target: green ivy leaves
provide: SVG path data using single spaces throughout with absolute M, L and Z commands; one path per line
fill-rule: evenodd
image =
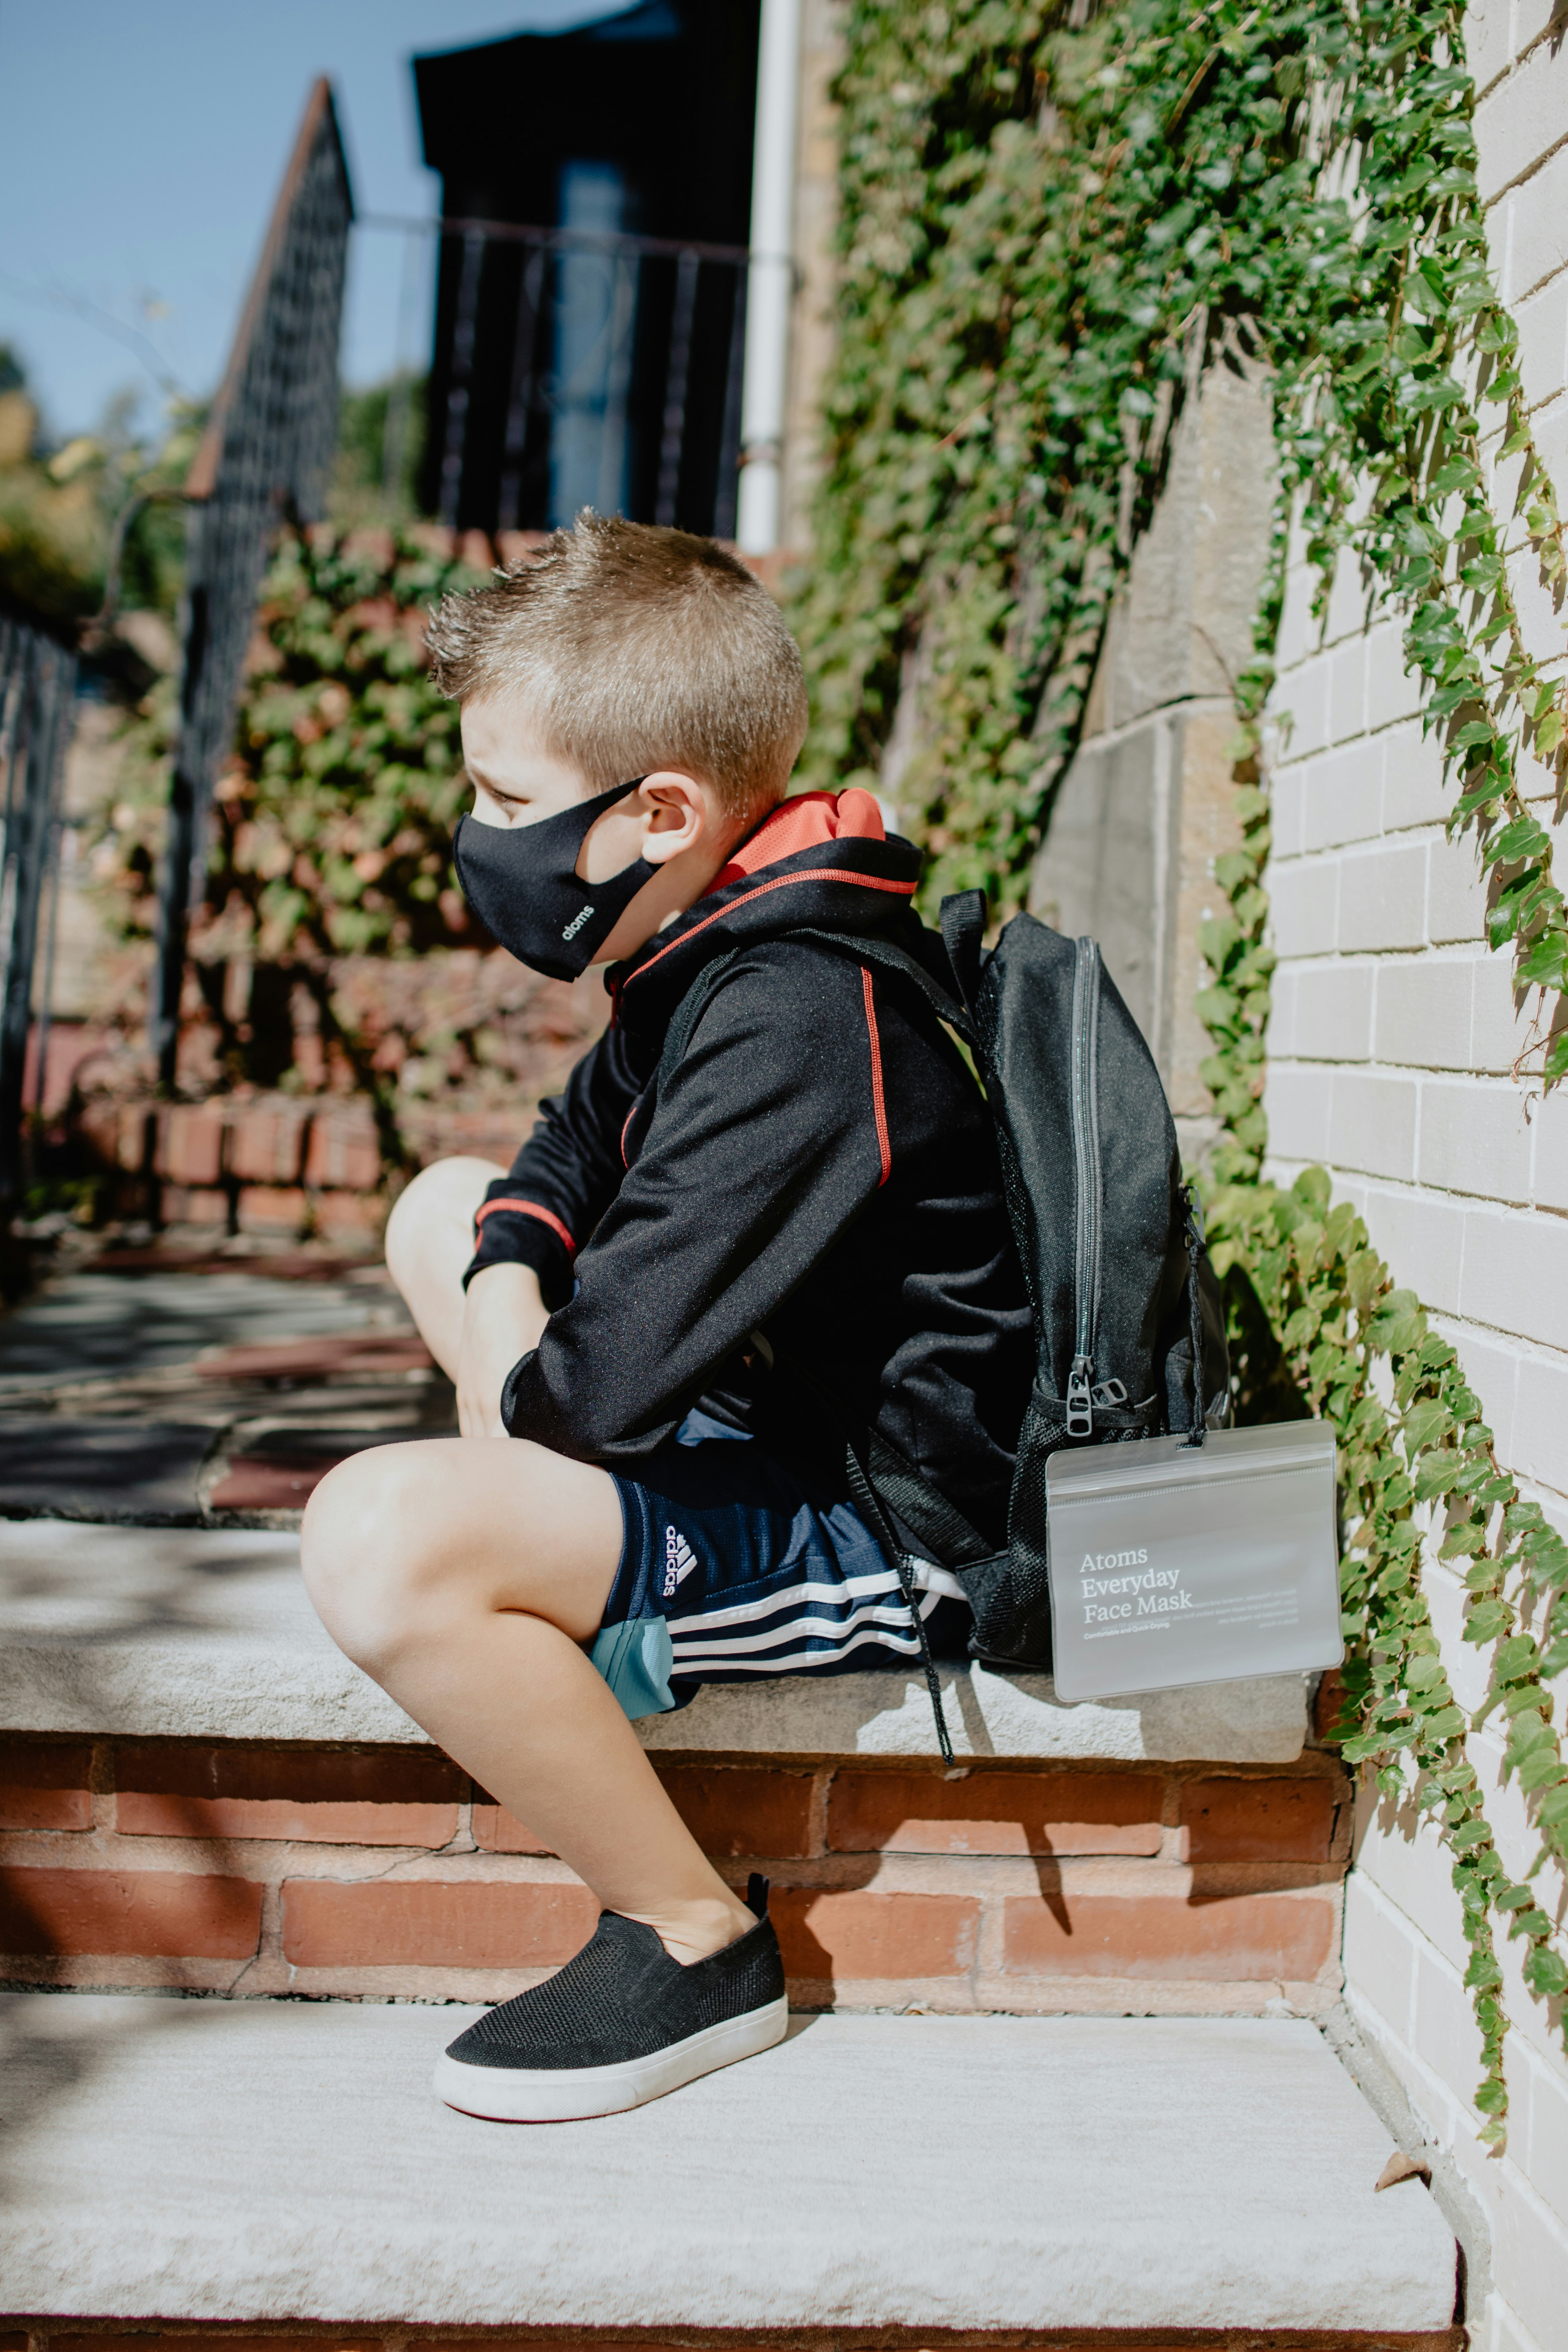
M 1467 1744 L 1471 1725 L 1451 1687 L 1421 1583 L 1421 1507 L 1434 1505 L 1447 1517 L 1437 1556 L 1466 1569 L 1465 1640 L 1495 1646 L 1491 1691 L 1475 1723 L 1501 1707 L 1507 1723 L 1504 1767 L 1526 1793 L 1546 1792 L 1536 1815 L 1545 1854 L 1568 1857 L 1568 1779 L 1542 1677 L 1552 1668 L 1524 1623 L 1549 1586 L 1567 1625 L 1568 1547 L 1496 1464 L 1490 1436 L 1450 1345 L 1430 1330 L 1414 1294 L 1394 1289 L 1352 1208 L 1330 1205 L 1326 1171 L 1311 1170 L 1288 1192 L 1250 1178 L 1216 1187 L 1208 1204 L 1209 1231 L 1245 1366 L 1247 1329 L 1238 1277 L 1264 1308 L 1297 1395 L 1336 1425 L 1345 1499 L 1342 1599 L 1347 1643 L 1346 1709 L 1337 1730 L 1347 1762 L 1371 1769 L 1384 1798 L 1437 1812 L 1447 1838 L 1469 1957 L 1466 1973 L 1483 2041 L 1484 2075 L 1476 2095 L 1486 2138 L 1501 2143 L 1508 2105 L 1501 2054 L 1508 2019 L 1496 1993 L 1503 1979 L 1491 1922 L 1500 1916 L 1525 1945 L 1524 1981 L 1542 2000 L 1568 1985 L 1552 1920 L 1528 1886 L 1511 1884 L 1498 1852 Z M 1377 1393 L 1376 1360 L 1393 1359 L 1392 1412 Z
M 217 782 L 204 898 L 192 929 L 192 951 L 232 1083 L 254 1078 L 248 1045 L 225 1010 L 224 975 L 230 959 L 245 959 L 302 983 L 315 999 L 324 1050 L 374 1107 L 388 1168 L 407 1163 L 384 1039 L 371 1034 L 332 985 L 338 959 L 363 954 L 398 957 L 458 943 L 468 933 L 468 915 L 451 877 L 451 833 L 466 795 L 457 707 L 437 695 L 427 676 L 423 631 L 427 609 L 449 590 L 479 585 L 482 577 L 452 560 L 443 534 L 342 530 L 325 525 L 283 535 L 263 584 L 231 757 Z M 121 896 L 126 929 L 146 929 L 155 817 L 166 803 L 172 698 L 133 724 L 145 787 L 142 804 L 110 815 L 101 877 Z
M 1230 1133 L 1215 1156 L 1217 1181 L 1208 1206 L 1211 1248 L 1226 1289 L 1234 1345 L 1244 1383 L 1256 1376 L 1257 1347 L 1248 1310 L 1254 1304 L 1278 1339 L 1273 1392 L 1258 1417 L 1274 1417 L 1292 1393 L 1336 1425 L 1346 1499 L 1341 1600 L 1348 1644 L 1345 1711 L 1337 1729 L 1347 1762 L 1370 1769 L 1386 1799 L 1437 1812 L 1448 1842 L 1468 1958 L 1465 1977 L 1482 2038 L 1484 2073 L 1475 2096 L 1486 2140 L 1501 2145 L 1509 2104 L 1501 2056 L 1507 2026 L 1493 1919 L 1523 1944 L 1523 1982 L 1542 2000 L 1568 1990 L 1568 1965 L 1554 1942 L 1554 1924 L 1528 1885 L 1509 1880 L 1467 1749 L 1468 1732 L 1500 1709 L 1505 1727 L 1503 1769 L 1532 1799 L 1542 1845 L 1529 1876 L 1551 1855 L 1568 1863 L 1568 1776 L 1545 1683 L 1568 1666 L 1568 1545 L 1496 1461 L 1490 1432 L 1451 1346 L 1431 1329 L 1414 1293 L 1394 1288 L 1349 1205 L 1331 1208 L 1327 1172 L 1309 1170 L 1288 1193 L 1259 1181 L 1261 1064 L 1242 1052 L 1268 1019 L 1267 975 L 1251 982 L 1245 1031 L 1237 975 L 1259 947 L 1264 919 L 1249 858 L 1226 866 L 1230 914 L 1207 924 L 1201 945 L 1215 982 L 1200 1002 L 1217 1050 L 1205 1070 Z M 1422 1508 L 1434 1513 L 1437 1556 L 1464 1577 L 1464 1641 L 1492 1651 L 1490 1692 L 1471 1724 L 1453 1694 L 1421 1583 Z M 1237 811 L 1249 838 L 1267 827 L 1267 800 L 1249 779 L 1257 677 L 1243 689 Z M 1391 1412 L 1377 1391 L 1375 1360 L 1387 1357 L 1394 1369 Z
M 266 652 L 247 680 L 236 730 L 239 754 L 218 794 L 219 825 L 209 865 L 208 906 L 252 924 L 256 951 L 267 961 L 369 952 L 402 952 L 448 943 L 464 929 L 463 910 L 449 887 L 450 834 L 466 793 L 456 707 L 437 695 L 426 677 L 422 644 L 423 612 L 449 586 L 473 584 L 475 575 L 413 539 L 318 530 L 283 540 L 263 588 L 259 624 Z
M 1458 786 L 1449 830 L 1475 829 L 1489 885 L 1489 937 L 1541 999 L 1533 1070 L 1547 1086 L 1568 1074 L 1568 1025 L 1552 1026 L 1568 978 L 1568 921 L 1552 872 L 1549 800 L 1568 745 L 1568 698 L 1526 649 L 1511 581 L 1525 551 L 1551 592 L 1568 583 L 1562 525 L 1522 404 L 1514 325 L 1496 299 L 1479 206 L 1460 14 L 1444 0 L 1122 2 L 1080 29 L 1044 0 L 952 0 L 940 12 L 851 0 L 842 101 L 841 299 L 811 572 L 795 601 L 813 686 L 812 781 L 876 782 L 899 714 L 889 788 L 927 853 L 927 895 L 981 884 L 1002 912 L 1021 902 L 1057 783 L 1076 745 L 1110 600 L 1158 492 L 1172 423 L 1204 363 L 1263 359 L 1271 370 L 1283 491 L 1254 663 L 1236 684 L 1238 848 L 1215 863 L 1228 910 L 1204 926 L 1207 1083 L 1224 1129 L 1213 1159 L 1210 1244 L 1226 1285 L 1241 1406 L 1261 1419 L 1313 1410 L 1335 1423 L 1346 1485 L 1344 1748 L 1392 1801 L 1437 1811 L 1449 1844 L 1486 2069 L 1477 2103 L 1500 2142 L 1507 2109 L 1496 1920 L 1525 1945 L 1524 1981 L 1542 2000 L 1564 1988 L 1545 1911 L 1504 1872 L 1421 1584 L 1425 1522 L 1465 1591 L 1465 1640 L 1494 1654 L 1487 1707 L 1506 1726 L 1505 1769 L 1531 1801 L 1546 1853 L 1568 1858 L 1568 1788 L 1543 1684 L 1568 1666 L 1568 1555 L 1536 1507 L 1517 1496 L 1456 1359 L 1315 1170 L 1286 1192 L 1263 1182 L 1265 1037 L 1273 959 L 1263 941 L 1270 813 L 1256 764 L 1279 618 L 1286 521 L 1300 525 L 1325 593 L 1344 554 L 1404 616 L 1405 653 Z

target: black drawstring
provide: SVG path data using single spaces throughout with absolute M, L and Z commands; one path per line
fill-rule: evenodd
M 1203 1335 L 1199 1276 L 1199 1265 L 1205 1244 L 1203 1231 L 1194 1210 L 1194 1195 L 1190 1185 L 1184 1188 L 1183 1194 L 1189 1260 L 1188 1284 L 1193 1367 L 1193 1420 L 1185 1444 L 1191 1447 L 1203 1447 L 1206 1439 L 1203 1367 Z
M 898 1539 L 852 1444 L 846 1449 L 847 1474 L 855 1505 L 895 1569 L 914 1627 L 944 1764 L 952 1769 L 955 1760 L 945 1721 L 941 1686 L 932 1658 L 924 1620 L 921 1612 L 910 1559 Z

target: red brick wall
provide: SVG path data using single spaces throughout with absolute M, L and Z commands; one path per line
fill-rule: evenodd
M 797 2006 L 923 2006 L 935 2010 L 1251 2011 L 1281 1996 L 1302 2010 L 1327 2006 L 1339 1991 L 1340 1887 L 1349 1853 L 1348 1787 L 1332 1759 L 1310 1751 L 1294 1767 L 980 1765 L 950 1779 L 936 1767 L 668 1760 L 659 1774 L 702 1846 L 738 1885 L 752 1864 L 765 1868 Z M 591 1932 L 596 1904 L 574 1875 L 437 1751 L 244 1747 L 180 1742 L 16 1740 L 0 1745 L 0 1978 L 14 1985 L 172 1986 L 261 1995 L 288 1991 L 492 1999 L 518 1990 L 571 1955 Z
M 80 1112 L 79 1129 L 102 1160 L 129 1177 L 152 1179 L 162 1222 L 295 1236 L 310 1231 L 340 1242 L 362 1244 L 379 1234 L 385 1206 L 376 1199 L 384 1171 L 371 1108 L 358 1099 L 321 1103 L 287 1097 L 218 1097 L 205 1102 L 156 1107 L 104 1097 L 91 1099 Z
M 233 1092 L 171 1105 L 95 1091 L 71 1111 L 73 1129 L 105 1170 L 115 1172 L 114 1192 L 121 1213 L 154 1213 L 165 1223 L 363 1244 L 378 1233 L 385 1213 L 382 1156 L 371 1104 L 364 1096 L 312 1091 L 301 1094 Z M 460 949 L 400 964 L 379 959 L 345 959 L 336 970 L 375 1029 L 434 1056 L 456 1085 L 399 1104 L 398 1122 L 404 1143 L 418 1164 L 452 1153 L 475 1153 L 508 1166 L 531 1127 L 540 1097 L 555 1090 L 601 1029 L 608 1009 L 601 975 L 592 971 L 572 985 L 540 980 L 498 950 L 482 957 Z M 450 1041 L 480 1030 L 505 1045 L 500 1061 L 454 1069 L 446 1068 Z M 297 1035 L 297 1068 L 313 1089 L 325 1076 L 318 1036 Z M 185 1073 L 204 1086 L 214 1073 Z

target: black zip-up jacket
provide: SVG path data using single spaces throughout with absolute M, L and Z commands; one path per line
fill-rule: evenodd
M 539 1346 L 509 1376 L 501 1404 L 510 1433 L 631 1475 L 699 1401 L 741 1425 L 825 1499 L 843 1496 L 845 1440 L 875 1426 L 998 1548 L 1032 1367 L 1028 1307 L 1006 1220 L 990 1117 L 970 1069 L 914 986 L 790 932 L 802 927 L 893 939 L 946 976 L 940 946 L 910 908 L 921 856 L 908 842 L 843 833 L 727 877 L 611 977 L 617 1013 L 483 1203 L 474 1272 L 509 1259 L 535 1266 L 552 1318 Z M 652 1087 L 669 1021 L 707 962 L 737 950 L 664 1088 Z M 789 803 L 763 830 L 783 845 L 803 824 L 781 826 Z M 770 847 L 759 833 L 745 846 L 754 861 Z

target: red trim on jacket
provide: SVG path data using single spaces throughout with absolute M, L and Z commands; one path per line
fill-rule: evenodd
M 761 884 L 742 899 L 715 911 L 670 941 L 653 957 L 628 975 L 623 986 L 628 987 L 652 969 L 667 955 L 677 950 L 710 925 L 725 919 L 738 904 L 749 905 L 754 898 L 795 883 L 831 881 L 844 882 L 910 898 L 918 886 L 915 881 L 901 882 L 844 869 L 812 868 L 795 875 L 775 877 Z
M 510 1211 L 530 1216 L 542 1223 L 557 1235 L 570 1255 L 574 1255 L 577 1246 L 567 1226 L 550 1211 L 539 1204 L 521 1199 L 500 1198 L 484 1202 L 477 1213 L 474 1221 L 476 1238 L 487 1216 L 498 1211 Z
M 874 1003 L 872 977 L 869 970 L 863 966 L 861 973 L 871 1062 L 872 1105 L 880 1160 L 879 1189 L 888 1181 L 891 1170 L 890 1144 L 886 1115 L 882 1066 Z
M 620 1142 L 620 1150 L 624 1167 L 629 1168 L 626 1146 L 630 1127 L 642 1099 L 640 1095 L 634 1102 L 621 1130 Z

